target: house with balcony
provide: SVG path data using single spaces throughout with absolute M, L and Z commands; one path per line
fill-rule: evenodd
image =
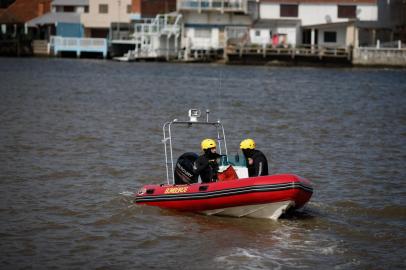
M 48 55 L 52 53 L 58 54 L 58 48 L 54 46 L 54 41 L 57 40 L 70 39 L 70 42 L 75 39 L 84 38 L 84 28 L 81 22 L 81 15 L 88 12 L 89 7 L 88 0 L 77 0 L 73 1 L 69 0 L 53 0 L 51 4 L 50 11 L 39 17 L 33 19 L 27 22 L 27 26 L 33 34 L 34 39 L 33 42 L 33 51 L 35 55 Z M 75 48 L 75 53 L 79 52 L 81 51 Z
M 378 20 L 378 11 L 377 0 L 261 0 L 259 8 L 259 23 L 253 27 L 253 31 L 262 36 L 264 42 L 274 44 L 281 44 L 293 46 L 293 47 L 304 44 L 309 46 L 342 47 L 355 46 L 359 43 L 358 26 L 361 22 L 369 22 Z
M 211 58 L 222 57 L 228 40 L 232 38 L 243 38 L 252 23 L 253 19 L 250 12 L 257 1 L 243 0 L 177 0 L 177 12 L 181 14 L 183 23 L 181 44 L 184 49 L 185 58 Z

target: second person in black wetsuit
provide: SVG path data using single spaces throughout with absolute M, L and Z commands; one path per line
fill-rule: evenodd
M 249 177 L 268 175 L 268 163 L 266 158 L 264 154 L 260 151 L 255 149 L 256 147 L 255 141 L 251 139 L 245 139 L 240 143 L 240 147 L 246 159 L 247 163 Z
M 221 157 L 216 151 L 216 142 L 212 139 L 204 139 L 201 143 L 201 148 L 204 153 L 198 157 L 198 158 L 194 163 L 193 170 L 195 174 L 200 176 L 202 183 L 206 183 L 213 182 L 217 181 L 217 174 L 219 167 L 218 162 L 217 164 L 217 159 Z

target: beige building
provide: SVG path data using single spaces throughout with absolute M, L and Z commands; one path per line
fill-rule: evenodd
M 82 22 L 84 26 L 85 30 L 85 36 L 90 37 L 100 37 L 104 38 L 108 37 L 109 33 L 112 23 L 130 23 L 131 5 L 132 0 L 89 0 L 89 12 L 82 14 Z

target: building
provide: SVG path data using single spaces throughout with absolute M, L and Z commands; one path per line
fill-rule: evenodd
M 116 56 L 115 59 L 126 61 L 140 59 L 165 59 L 176 58 L 179 45 L 180 35 L 180 18 L 179 14 L 173 13 L 176 9 L 176 0 L 132 0 L 131 4 L 130 23 L 124 31 L 121 26 L 121 32 L 117 34 L 117 27 L 113 27 L 111 33 L 111 52 L 112 56 Z
M 211 54 L 215 57 L 222 57 L 225 48 L 229 39 L 235 39 L 244 38 L 244 35 L 252 23 L 255 12 L 255 1 L 243 0 L 215 0 L 211 1 L 205 0 L 177 0 L 177 12 L 182 14 L 183 25 L 182 34 L 182 46 L 187 57 L 200 58 L 200 55 L 204 57 Z
M 17 0 L 10 4 L 10 1 L 6 3 L 8 5 L 2 5 L 7 8 L 0 10 L 0 55 L 15 55 L 19 56 L 32 54 L 32 48 L 31 44 L 32 36 L 28 29 L 26 22 L 32 19 L 42 15 L 50 10 L 50 6 L 51 0 Z
M 84 37 L 84 28 L 81 22 L 81 15 L 87 13 L 89 9 L 88 0 L 54 0 L 51 4 L 51 11 L 39 17 L 33 19 L 27 22 L 27 26 L 31 28 L 35 38 L 41 40 L 49 40 L 51 36 L 70 37 Z
M 285 36 L 283 42 L 292 46 L 301 45 L 339 47 L 353 46 L 358 43 L 357 26 L 358 22 L 365 22 L 376 21 L 378 18 L 378 8 L 376 0 L 261 0 L 260 5 L 260 20 L 265 20 L 269 22 L 269 34 L 268 41 L 276 36 L 281 35 Z
M 130 15 L 132 12 L 132 0 L 89 0 L 89 12 L 82 14 L 81 19 L 83 25 L 85 29 L 85 37 L 106 38 L 110 38 L 110 29 L 116 29 L 119 33 L 121 32 L 120 28 L 122 24 L 128 25 L 130 21 Z

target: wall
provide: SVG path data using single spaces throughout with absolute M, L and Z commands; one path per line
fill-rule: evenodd
M 272 41 L 270 35 L 270 30 L 268 29 L 251 29 L 250 32 L 250 39 L 251 43 L 256 44 L 271 44 Z M 259 36 L 256 35 L 256 34 L 259 30 Z
M 57 36 L 68 37 L 83 37 L 84 35 L 84 33 L 83 28 L 81 24 L 71 23 L 57 23 L 56 30 Z
M 183 40 L 184 45 L 183 46 L 189 47 L 191 50 L 195 49 L 199 50 L 204 49 L 218 49 L 222 48 L 219 43 L 219 37 L 220 29 L 218 28 L 206 28 L 204 29 L 210 32 L 208 37 L 196 37 L 196 31 L 199 31 L 199 29 L 191 28 L 187 28 L 185 30 L 186 32 L 186 36 L 184 42 Z
M 332 47 L 339 46 L 341 47 L 346 45 L 346 38 L 347 32 L 346 27 L 344 27 L 342 28 L 320 29 L 318 32 L 318 45 L 323 46 L 327 46 L 327 47 L 331 46 Z M 336 32 L 336 42 L 332 43 L 333 42 L 324 42 L 324 32 Z
M 121 0 L 120 7 L 117 1 L 101 0 L 89 0 L 89 13 L 82 14 L 81 17 L 82 22 L 86 28 L 110 28 L 111 22 L 129 22 L 130 20 L 129 13 L 127 13 L 127 5 L 131 5 L 131 0 Z M 99 14 L 99 4 L 108 4 L 108 13 L 104 14 Z
M 406 67 L 406 49 L 387 49 L 365 48 L 355 48 L 353 54 L 353 65 L 378 66 L 389 66 Z

